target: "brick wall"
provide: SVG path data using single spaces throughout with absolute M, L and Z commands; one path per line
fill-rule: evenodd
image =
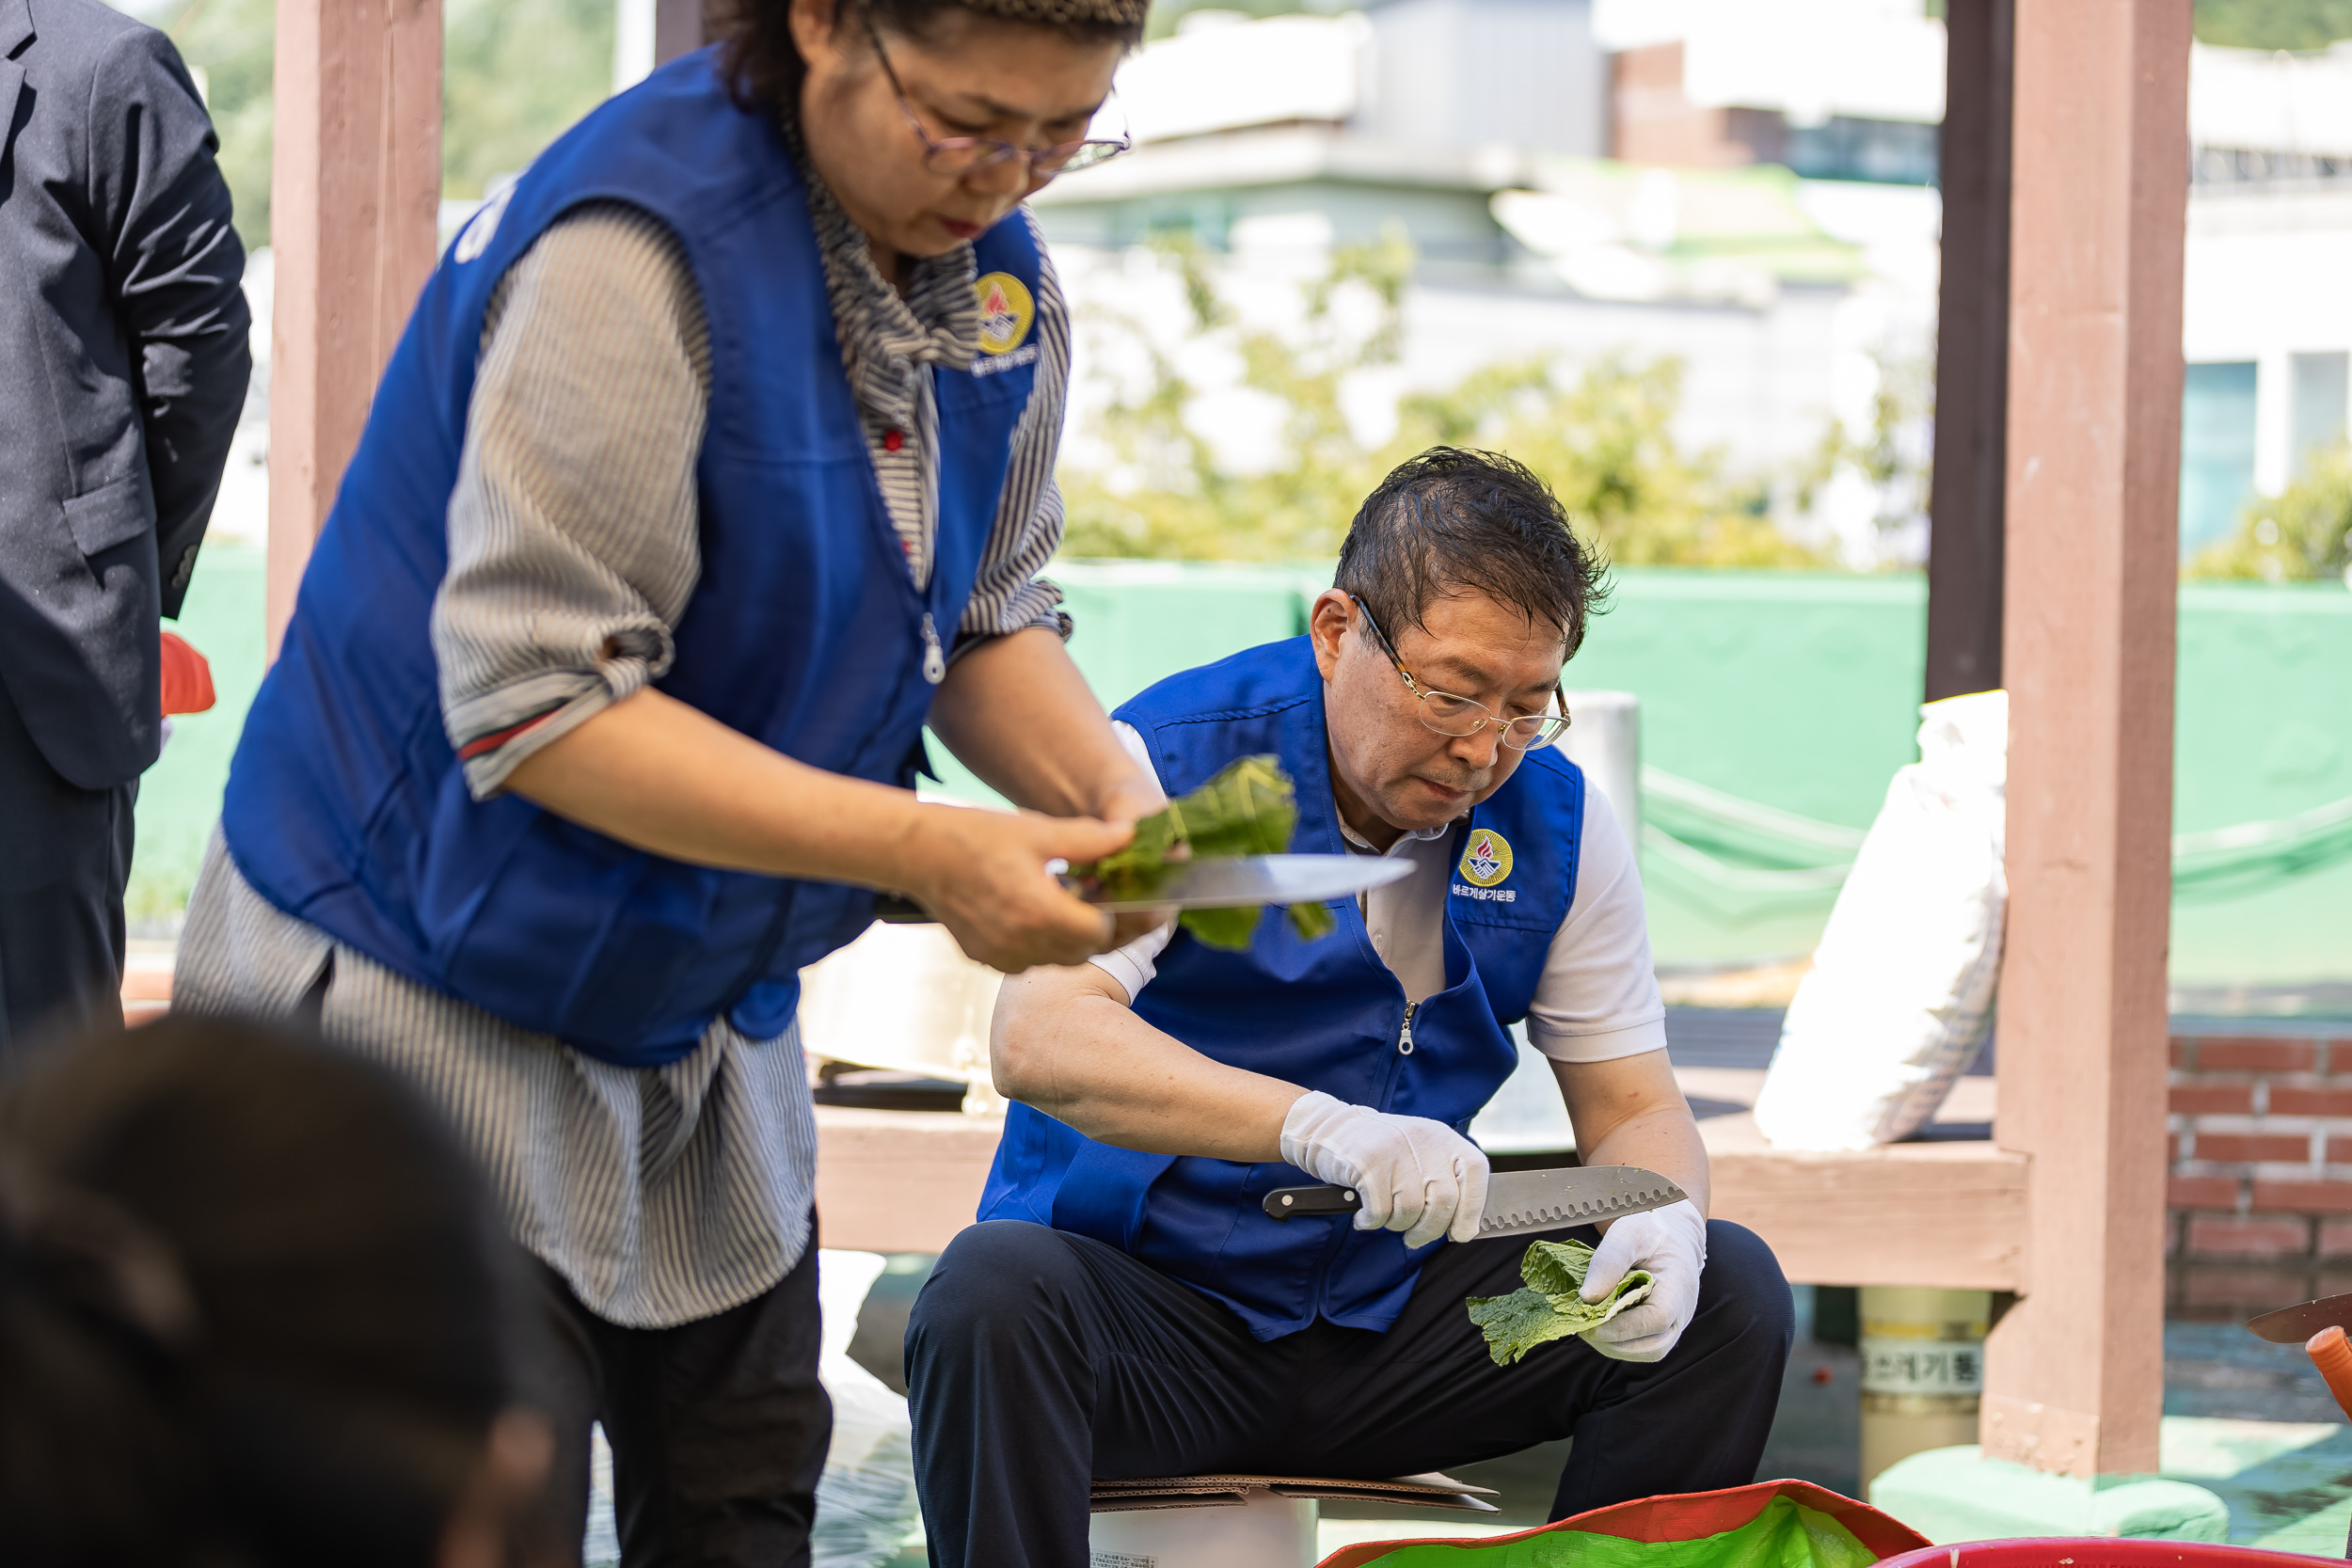
M 2169 1097 L 2169 1252 L 2191 1260 L 2323 1261 L 2352 1259 L 2352 1025 L 2315 1027 L 2310 1035 L 2183 1035 L 2172 1037 Z

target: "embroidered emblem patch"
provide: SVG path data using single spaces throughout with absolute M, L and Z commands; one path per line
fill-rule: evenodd
M 974 284 L 980 314 L 978 343 L 980 354 L 991 356 L 1007 355 L 1021 345 L 1029 333 L 1035 318 L 1035 306 L 1030 293 L 1019 279 L 1007 272 L 994 272 L 978 277 Z
M 1459 863 L 1460 874 L 1470 883 L 1481 888 L 1491 887 L 1510 876 L 1513 864 L 1513 850 L 1502 836 L 1489 829 L 1480 829 L 1471 833 Z
M 516 187 L 516 182 L 511 182 L 482 206 L 466 225 L 453 246 L 453 260 L 460 264 L 474 261 L 487 249 Z

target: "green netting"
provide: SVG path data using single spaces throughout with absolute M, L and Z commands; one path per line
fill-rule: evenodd
M 1832 903 L 1865 836 L 1864 831 L 1818 820 L 1727 794 L 1655 768 L 1642 769 L 1645 868 L 1692 889 L 1722 912 L 1735 917 L 1764 905 L 1807 908 Z M 2174 895 L 2182 900 L 2205 901 L 2261 894 L 2300 877 L 2352 863 L 2352 800 L 2346 798 L 2289 817 L 2174 835 Z
M 1749 1524 L 1719 1534 L 1685 1541 L 1649 1543 L 1582 1531 L 1556 1530 L 1513 1542 L 1486 1544 L 1409 1544 L 1368 1560 L 1362 1568 L 1867 1568 L 1879 1558 L 1838 1521 L 1785 1497 L 1775 1497 Z

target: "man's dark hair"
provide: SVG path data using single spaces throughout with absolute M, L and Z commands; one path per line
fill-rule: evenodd
M 1083 42 L 1115 42 L 1129 48 L 1142 40 L 1149 0 L 837 0 L 835 27 L 860 27 L 866 16 L 884 34 L 923 42 L 945 14 L 961 9 L 1046 27 Z M 790 0 L 713 0 L 708 8 L 712 35 L 724 44 L 723 68 L 739 102 L 782 115 L 796 110 L 806 68 L 789 28 Z
M 1577 538 L 1549 486 L 1525 466 L 1499 453 L 1438 446 L 1395 467 L 1363 501 L 1342 547 L 1334 586 L 1360 600 L 1388 636 L 1400 636 L 1406 626 L 1422 626 L 1430 605 L 1442 597 L 1475 591 L 1519 610 L 1533 623 L 1549 622 L 1561 629 L 1567 657 L 1579 649 L 1590 616 L 1607 609 L 1606 563 Z

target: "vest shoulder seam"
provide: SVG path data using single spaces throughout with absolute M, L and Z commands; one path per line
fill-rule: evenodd
M 1303 694 L 1251 706 L 1196 712 L 1162 718 L 1152 718 L 1139 714 L 1136 716 L 1155 728 L 1173 724 L 1227 722 L 1254 718 L 1266 717 L 1295 708 L 1312 700 L 1311 694 Z

